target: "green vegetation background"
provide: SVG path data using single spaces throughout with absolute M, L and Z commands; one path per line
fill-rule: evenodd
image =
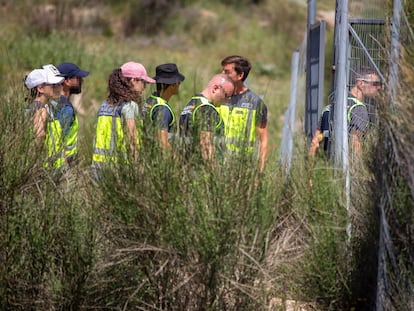
M 362 195 L 355 199 L 359 218 L 352 232 L 356 238 L 350 243 L 347 228 L 350 221 L 342 191 L 344 183 L 343 177 L 321 158 L 311 170 L 300 154 L 294 161 L 289 179 L 277 164 L 284 111 L 289 101 L 291 54 L 300 45 L 305 33 L 307 8 L 305 1 L 144 1 L 27 1 L 2 1 L 0 27 L 1 128 L 0 149 L 1 190 L 0 224 L 0 310 L 253 310 L 283 310 L 288 303 L 310 309 L 331 310 L 347 309 L 359 303 L 371 304 L 374 279 L 376 226 L 372 202 Z M 148 149 L 142 156 L 141 162 L 98 185 L 88 176 L 96 112 L 106 93 L 106 79 L 113 69 L 130 60 L 143 63 L 151 76 L 159 63 L 175 62 L 186 77 L 178 96 L 170 101 L 178 114 L 191 96 L 201 90 L 211 76 L 220 71 L 220 60 L 228 54 L 240 54 L 249 58 L 254 65 L 247 82 L 253 91 L 263 96 L 269 109 L 269 131 L 270 153 L 266 174 L 259 177 L 252 162 L 244 158 L 207 172 L 201 166 L 188 166 Z M 24 96 L 23 77 L 32 69 L 48 63 L 57 64 L 69 60 L 92 73 L 85 79 L 80 109 L 80 146 L 81 164 L 62 178 L 44 170 L 24 117 Z M 370 173 L 359 185 L 362 193 L 370 195 Z M 318 1 L 318 9 L 333 9 L 333 1 Z M 296 149 L 303 152 L 304 144 L 299 140 Z M 329 75 L 329 55 L 326 60 Z M 373 253 L 363 253 L 373 248 Z
M 291 54 L 303 40 L 306 23 L 306 4 L 299 2 L 265 2 L 255 5 L 245 2 L 223 4 L 218 1 L 201 2 L 159 1 L 122 1 L 114 3 L 80 1 L 66 1 L 49 10 L 38 8 L 43 1 L 22 1 L 4 7 L 2 22 L 6 27 L 2 27 L 3 50 L 5 54 L 2 58 L 2 71 L 4 86 L 14 82 L 20 84 L 22 77 L 32 69 L 46 63 L 58 64 L 69 59 L 92 72 L 85 82 L 82 103 L 85 119 L 82 123 L 89 132 L 94 121 L 92 117 L 106 95 L 106 80 L 112 69 L 129 60 L 139 61 L 145 65 L 150 75 L 154 75 L 156 65 L 165 62 L 175 62 L 188 79 L 181 86 L 179 96 L 172 99 L 172 104 L 178 113 L 193 94 L 200 91 L 211 76 L 221 70 L 220 62 L 223 57 L 232 54 L 240 54 L 249 58 L 254 65 L 248 81 L 249 86 L 258 94 L 263 95 L 269 107 L 271 155 L 277 153 L 283 119 L 283 113 L 289 99 Z M 72 10 L 82 4 L 86 9 Z M 82 18 L 73 18 L 83 10 Z

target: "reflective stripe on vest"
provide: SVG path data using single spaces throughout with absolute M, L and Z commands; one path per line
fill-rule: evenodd
M 98 112 L 98 116 L 92 161 L 100 163 L 105 162 L 118 162 L 118 156 L 126 157 L 127 150 L 125 140 L 122 121 L 121 112 L 124 104 L 117 106 L 110 105 L 105 101 L 101 106 Z
M 256 121 L 256 110 L 252 110 L 247 108 L 235 107 L 232 109 L 227 105 L 221 105 L 218 110 L 224 122 L 225 128 L 226 148 L 231 151 L 239 151 L 242 149 L 248 152 L 253 152 L 255 148 L 254 147 L 256 140 L 256 127 L 255 129 Z
M 170 111 L 172 116 L 172 120 L 169 124 L 170 128 L 175 122 L 175 114 L 167 103 L 167 101 L 159 96 L 151 95 L 150 97 L 156 100 L 158 102 L 153 106 L 151 108 L 149 113 L 149 117 L 152 124 L 153 122 L 153 113 L 155 108 L 159 106 L 161 106 L 165 107 Z
M 62 128 L 58 119 L 55 120 L 49 113 L 49 119 L 47 123 L 46 139 L 45 140 L 47 146 L 48 154 L 49 161 L 45 163 L 45 167 L 49 167 L 49 162 L 52 162 L 54 168 L 59 168 L 63 166 L 65 162 L 64 154 L 62 146 Z
M 361 101 L 354 97 L 348 97 L 348 100 L 351 100 L 355 103 L 349 107 L 348 108 L 347 118 L 349 124 L 351 120 L 351 112 L 354 108 L 358 106 L 362 106 L 366 108 L 368 107 Z
M 216 124 L 215 129 L 217 129 L 221 127 L 223 123 L 223 120 L 216 106 L 215 106 L 206 98 L 202 96 L 194 96 L 190 99 L 195 100 L 200 100 L 201 104 L 197 105 L 192 112 L 191 115 L 192 126 L 194 126 L 196 121 L 195 116 L 196 111 L 197 111 L 202 107 L 208 106 L 212 108 L 216 111 L 219 118 L 219 122 Z M 219 137 L 215 135 L 213 135 L 213 143 L 215 146 L 219 146 L 223 141 L 223 137 Z M 191 138 L 187 137 L 184 138 L 186 143 L 191 143 Z
M 200 96 L 194 96 L 191 98 L 195 100 L 198 99 L 201 101 L 201 104 L 195 107 L 195 108 L 192 113 L 192 121 L 194 125 L 195 123 L 195 112 L 200 108 L 204 106 L 209 106 L 213 108 L 217 113 L 220 119 L 218 123 L 215 128 L 219 128 L 223 122 L 223 120 L 216 106 L 213 105 L 207 98 Z
M 66 157 L 75 155 L 77 152 L 77 148 L 78 128 L 78 119 L 76 115 L 75 116 L 73 122 L 65 138 L 65 153 Z

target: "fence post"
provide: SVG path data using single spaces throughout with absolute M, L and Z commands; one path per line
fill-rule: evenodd
M 286 117 L 284 121 L 284 125 L 282 130 L 281 151 L 281 162 L 285 169 L 286 176 L 288 176 L 290 170 L 292 158 L 293 148 L 293 143 L 295 122 L 296 106 L 297 82 L 298 78 L 299 56 L 299 50 L 295 50 L 292 56 L 291 73 L 291 77 L 290 98 L 289 105 L 285 113 Z
M 334 116 L 333 114 L 334 162 L 336 169 L 341 169 L 345 176 L 345 205 L 349 215 L 350 219 L 346 229 L 348 243 L 350 243 L 352 232 L 352 227 L 350 207 L 350 177 L 348 151 L 348 137 L 347 112 L 347 49 L 349 42 L 348 17 L 348 0 L 337 0 L 337 13 L 339 17 L 336 21 L 336 26 L 338 29 L 337 36 L 335 44 L 338 44 L 338 53 L 335 65 L 335 74 L 336 78 L 335 83 L 335 89 L 336 99 L 333 105 Z
M 309 29 L 311 25 L 313 25 L 316 21 L 316 0 L 308 0 L 308 18 L 307 22 L 308 28 Z
M 336 72 L 336 84 L 335 88 L 336 92 L 336 100 L 334 104 L 334 148 L 335 166 L 345 172 L 348 170 L 348 134 L 346 114 L 346 96 L 347 92 L 346 85 L 347 81 L 346 80 L 347 74 L 346 70 L 347 56 L 347 48 L 349 39 L 348 24 L 348 0 L 336 0 L 339 1 L 338 8 L 338 12 L 340 15 L 338 21 L 339 25 L 335 25 L 338 29 L 337 35 L 338 53 L 335 66 Z
M 400 28 L 401 18 L 400 14 L 402 10 L 401 0 L 393 0 L 393 17 L 391 25 L 391 49 L 390 54 L 389 75 L 389 79 L 390 107 L 395 108 L 395 102 L 397 94 L 398 84 L 399 79 L 398 78 L 399 51 L 400 47 Z

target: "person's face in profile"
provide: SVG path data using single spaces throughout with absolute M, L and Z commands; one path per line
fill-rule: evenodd
M 380 80 L 378 75 L 374 73 L 366 75 L 363 79 L 361 79 L 362 86 L 361 84 L 361 89 L 364 96 L 371 98 L 375 97 L 378 93 L 378 91 L 382 88 L 382 84 Z

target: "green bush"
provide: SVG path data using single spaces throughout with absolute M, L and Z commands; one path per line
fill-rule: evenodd
M 95 248 L 94 209 L 86 200 L 83 191 L 87 181 L 80 177 L 75 180 L 44 168 L 41 147 L 36 144 L 29 129 L 32 125 L 24 116 L 24 98 L 18 95 L 11 99 L 2 96 L 3 106 L 1 124 L 4 134 L 1 138 L 0 164 L 1 168 L 0 191 L 2 195 L 0 210 L 0 259 L 2 263 L 0 270 L 0 309 L 7 310 L 49 309 L 59 306 L 65 309 L 78 309 L 81 304 L 84 293 L 84 285 L 93 263 Z M 22 87 L 14 89 L 16 94 L 22 94 Z
M 0 243 L 0 309 L 83 309 L 238 310 L 269 309 L 273 300 L 300 299 L 324 310 L 348 306 L 352 295 L 348 273 L 360 265 L 349 258 L 348 250 L 364 249 L 366 240 L 349 243 L 346 229 L 350 219 L 345 207 L 342 176 L 319 158 L 313 169 L 303 166 L 302 149 L 293 164 L 291 174 L 286 177 L 279 166 L 276 152 L 280 139 L 281 115 L 287 103 L 291 53 L 302 41 L 302 26 L 287 27 L 286 17 L 296 25 L 305 14 L 301 7 L 295 5 L 280 11 L 278 2 L 235 8 L 221 3 L 182 1 L 164 5 L 155 19 L 150 13 L 138 22 L 145 4 L 127 1 L 134 8 L 125 19 L 130 21 L 129 38 L 111 28 L 112 36 L 87 33 L 75 34 L 59 30 L 28 32 L 25 25 L 4 29 L 0 40 L 6 53 L 0 53 L 2 118 L 1 123 L 4 135 L 0 137 L 0 192 L 1 196 Z M 175 61 L 187 79 L 180 85 L 180 94 L 171 101 L 177 116 L 192 95 L 200 91 L 213 74 L 221 70 L 220 59 L 229 54 L 246 55 L 254 65 L 247 84 L 264 97 L 269 109 L 269 161 L 265 176 L 258 175 L 254 161 L 248 157 L 237 157 L 216 167 L 207 167 L 195 156 L 185 160 L 162 152 L 150 142 L 142 149 L 139 160 L 109 172 L 103 180 L 95 182 L 90 175 L 91 154 L 97 108 L 106 95 L 107 78 L 111 70 L 130 60 L 142 62 L 151 77 L 157 64 Z M 35 147 L 23 115 L 24 105 L 22 79 L 29 70 L 47 63 L 58 63 L 71 60 L 92 73 L 85 79 L 82 97 L 83 112 L 80 116 L 80 166 L 62 177 L 43 170 L 41 153 Z M 406 205 L 407 187 L 401 187 L 401 199 L 395 198 L 395 204 Z M 124 9 L 109 1 L 115 19 L 120 17 Z M 158 34 L 149 40 L 140 25 Z M 164 27 L 156 26 L 160 16 L 166 17 Z M 172 11 L 172 4 L 183 7 Z M 147 97 L 154 87 L 147 86 Z M 401 208 L 398 213 L 403 214 L 408 210 Z M 361 199 L 361 207 L 369 206 Z M 277 33 L 282 28 L 287 34 Z M 161 15 L 168 9 L 170 15 Z
M 99 184 L 103 191 L 102 207 L 106 212 L 105 222 L 99 227 L 105 227 L 106 250 L 96 266 L 102 267 L 93 278 L 90 301 L 113 306 L 147 304 L 154 307 L 173 310 L 194 309 L 202 306 L 219 310 L 230 306 L 234 309 L 259 303 L 237 288 L 245 286 L 252 288 L 261 263 L 265 257 L 265 240 L 278 214 L 275 192 L 269 192 L 264 181 L 257 183 L 256 166 L 250 159 L 243 159 L 206 171 L 204 164 L 191 159 L 181 164 L 155 147 L 143 150 L 139 161 L 126 167 L 117 167 L 114 175 L 108 174 Z M 125 277 L 126 271 L 132 271 L 131 276 Z

